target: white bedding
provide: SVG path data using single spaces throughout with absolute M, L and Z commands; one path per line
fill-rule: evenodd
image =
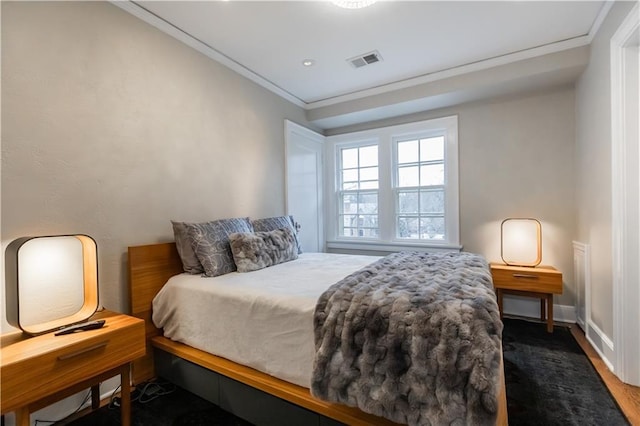
M 313 314 L 317 299 L 330 286 L 346 276 L 379 259 L 379 257 L 316 253 L 304 253 L 296 260 L 248 273 L 233 273 L 211 278 L 204 278 L 197 275 L 182 274 L 172 277 L 153 300 L 153 321 L 156 326 L 164 329 L 164 336 L 171 339 L 256 369 L 279 378 L 304 387 L 310 387 L 314 353 Z

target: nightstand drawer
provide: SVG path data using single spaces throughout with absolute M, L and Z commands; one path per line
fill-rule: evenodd
M 118 367 L 145 354 L 144 322 L 132 317 L 119 315 L 106 318 L 105 326 L 101 329 L 60 336 L 55 336 L 51 333 L 24 340 L 3 348 L 2 377 L 1 389 L 2 393 L 3 412 L 14 406 L 24 406 L 85 380 L 90 377 L 96 376 Z M 13 362 L 13 357 L 20 357 L 20 361 Z
M 502 268 L 492 265 L 492 276 L 495 288 L 509 289 L 514 290 L 561 294 L 562 292 L 562 275 L 558 270 L 547 268 Z

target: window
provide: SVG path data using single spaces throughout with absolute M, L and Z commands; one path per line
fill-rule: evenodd
M 459 249 L 457 130 L 456 116 L 327 137 L 327 147 L 331 152 L 328 166 L 336 180 L 329 188 L 327 212 L 328 248 L 352 248 L 378 250 L 396 250 L 405 247 L 437 247 L 449 249 Z
M 340 172 L 339 209 L 338 219 L 340 236 L 351 237 L 378 238 L 378 145 L 366 145 L 339 149 L 339 165 Z
M 433 240 L 444 240 L 446 232 L 445 223 L 445 190 L 444 135 L 419 139 L 399 140 L 394 142 L 396 161 L 394 165 L 395 176 L 394 197 L 396 202 L 395 209 L 396 220 L 395 225 L 396 237 L 402 239 Z

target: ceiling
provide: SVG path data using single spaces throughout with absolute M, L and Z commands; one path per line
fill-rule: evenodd
M 115 4 L 151 23 L 307 110 L 322 109 L 385 93 L 392 93 L 439 80 L 587 45 L 607 10 L 605 1 L 380 1 L 366 8 L 357 10 L 342 9 L 327 1 L 143 1 Z M 358 68 L 353 67 L 347 60 L 372 51 L 379 51 L 382 61 Z M 319 127 L 353 124 L 354 120 L 330 121 L 321 113 Z M 302 65 L 305 59 L 312 59 L 315 65 L 308 67 Z M 405 99 L 414 103 L 420 104 L 419 99 Z

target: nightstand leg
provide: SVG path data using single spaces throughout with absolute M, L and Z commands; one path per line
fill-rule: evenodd
M 100 406 L 100 384 L 95 385 L 91 386 L 91 397 L 92 405 L 91 403 L 92 410 L 97 410 Z
M 501 319 L 503 318 L 503 295 L 502 290 L 498 288 L 497 290 L 496 288 L 497 301 L 499 309 L 500 320 Z
M 552 294 L 548 294 L 546 300 L 547 298 L 547 331 L 550 333 L 554 332 L 553 331 L 553 296 Z
M 541 321 L 545 321 L 546 317 L 546 308 L 545 304 L 546 300 L 546 296 L 540 299 L 540 319 Z
M 130 364 L 128 363 L 122 367 L 121 376 L 121 420 L 122 426 L 130 426 L 131 422 L 131 402 L 130 393 L 131 389 L 130 376 Z
M 28 406 L 27 406 L 19 408 L 15 413 L 16 419 L 16 426 L 30 426 L 30 414 Z

